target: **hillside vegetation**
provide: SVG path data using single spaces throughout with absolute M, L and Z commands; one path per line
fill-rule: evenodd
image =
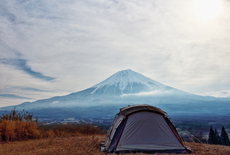
M 17 127 L 17 125 L 22 126 L 24 122 L 19 123 L 18 121 L 2 121 L 1 125 L 5 127 L 2 133 L 5 133 L 0 136 L 5 138 L 1 138 L 0 149 L 0 154 L 3 155 L 59 155 L 103 155 L 104 153 L 100 151 L 99 142 L 103 141 L 106 137 L 105 133 L 101 128 L 90 125 L 85 125 L 83 124 L 79 125 L 69 124 L 49 125 L 45 125 L 37 127 L 34 121 L 30 126 L 29 124 L 30 128 L 25 128 L 19 132 L 20 130 L 11 126 Z M 189 143 L 187 142 L 184 144 L 192 149 L 194 155 L 225 155 L 230 154 L 230 146 L 212 145 L 196 143 Z M 145 155 L 140 153 L 134 155 Z M 30 129 L 27 131 L 24 129 Z M 165 153 L 161 155 L 166 155 Z M 9 127 L 6 126 L 9 125 Z
M 30 140 L 26 141 L 14 142 L 4 143 L 0 145 L 0 154 L 3 155 L 32 155 L 30 154 L 37 155 L 103 155 L 106 153 L 100 152 L 99 143 L 100 141 L 104 140 L 105 136 L 106 135 L 82 135 L 84 136 L 66 137 L 48 138 L 42 139 Z M 230 147 L 228 146 L 214 145 L 194 143 L 185 143 L 185 145 L 190 147 L 193 151 L 192 155 L 226 155 L 230 154 Z M 128 154 L 131 155 L 147 155 L 145 154 L 140 153 L 138 154 Z M 163 155 L 167 155 L 165 154 L 160 154 Z
M 35 139 L 49 138 L 50 136 L 51 138 L 58 137 L 65 137 L 74 136 L 85 135 L 100 134 L 104 134 L 104 132 L 103 128 L 98 127 L 86 124 L 67 124 L 45 125 L 38 125 L 38 118 L 34 119 L 32 114 L 28 112 L 23 111 L 20 113 L 13 109 L 10 113 L 6 113 L 1 116 L 0 117 L 0 142 L 22 141 L 24 140 Z

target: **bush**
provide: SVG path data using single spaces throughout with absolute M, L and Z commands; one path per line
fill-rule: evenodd
M 36 122 L 30 122 L 12 121 L 5 120 L 0 123 L 0 141 L 6 141 L 6 142 L 10 141 L 14 141 L 25 140 L 30 139 L 39 138 L 40 135 L 38 129 L 37 131 L 37 126 Z
M 37 130 L 37 125 L 38 119 L 33 119 L 33 115 L 31 113 L 23 111 L 20 113 L 16 112 L 15 107 L 10 113 L 6 113 L 1 116 L 0 117 L 0 141 L 6 141 L 4 142 L 12 141 L 25 140 L 30 139 L 39 138 L 40 135 L 38 129 Z

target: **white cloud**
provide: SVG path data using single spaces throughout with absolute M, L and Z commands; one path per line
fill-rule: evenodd
M 174 92 L 170 91 L 166 91 L 154 90 L 156 91 L 144 92 L 136 93 L 126 94 L 122 94 L 121 97 L 136 96 L 152 96 L 157 95 L 155 96 L 159 95 L 166 94 L 171 94 Z
M 95 1 L 89 0 L 65 1 L 43 0 L 37 1 L 29 0 L 25 1 L 13 0 L 9 1 L 3 0 L 0 4 L 0 41 L 6 44 L 11 49 L 17 50 L 20 55 L 20 59 L 27 61 L 26 66 L 36 73 L 39 73 L 45 77 L 57 78 L 52 81 L 45 81 L 29 76 L 28 72 L 24 72 L 11 67 L 0 64 L 1 70 L 1 81 L 0 90 L 4 90 L 4 88 L 13 88 L 8 91 L 16 95 L 22 95 L 14 90 L 14 86 L 28 86 L 53 92 L 43 98 L 58 94 L 64 94 L 85 89 L 103 80 L 117 71 L 130 68 L 155 80 L 182 90 L 193 93 L 198 93 L 214 91 L 228 90 L 230 85 L 228 78 L 230 75 L 229 69 L 230 65 L 229 43 L 230 39 L 230 17 L 229 2 L 224 0 L 222 14 L 210 20 L 202 21 L 197 18 L 194 13 L 193 0 L 185 1 L 163 1 L 159 0 L 153 1 L 148 0 L 143 2 L 135 0 L 103 0 Z M 4 54 L 4 58 L 12 57 L 12 53 L 3 51 L 1 46 L 0 55 Z M 41 96 L 36 98 L 42 98 L 44 92 L 35 92 Z M 32 98 L 27 90 L 28 97 Z
M 202 94 L 199 94 L 203 96 L 208 96 L 221 97 L 228 97 L 229 99 L 230 95 L 230 90 L 222 90 L 224 91 L 212 92 L 206 92 Z

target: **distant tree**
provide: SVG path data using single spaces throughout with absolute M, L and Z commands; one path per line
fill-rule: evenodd
M 221 144 L 224 145 L 229 146 L 230 144 L 228 135 L 225 130 L 225 128 L 226 127 L 222 126 L 221 135 L 220 139 L 221 137 Z
M 209 144 L 220 144 L 221 140 L 220 142 L 220 137 L 218 132 L 215 128 L 215 132 L 212 127 L 210 129 L 208 141 Z
M 209 144 L 215 144 L 215 138 L 216 140 L 215 136 L 215 133 L 212 127 L 210 129 L 208 141 Z
M 215 140 L 216 144 L 221 144 L 221 140 L 218 132 L 216 128 L 215 131 Z

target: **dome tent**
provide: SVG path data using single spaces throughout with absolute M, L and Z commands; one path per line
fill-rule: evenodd
M 126 153 L 130 152 L 157 153 L 189 153 L 189 151 L 185 148 L 179 135 L 175 128 L 168 118 L 165 112 L 162 110 L 153 106 L 148 105 L 144 104 L 142 105 L 136 105 L 125 107 L 120 109 L 120 112 L 116 116 L 107 134 L 106 140 L 100 144 L 101 146 L 101 150 L 107 153 Z

